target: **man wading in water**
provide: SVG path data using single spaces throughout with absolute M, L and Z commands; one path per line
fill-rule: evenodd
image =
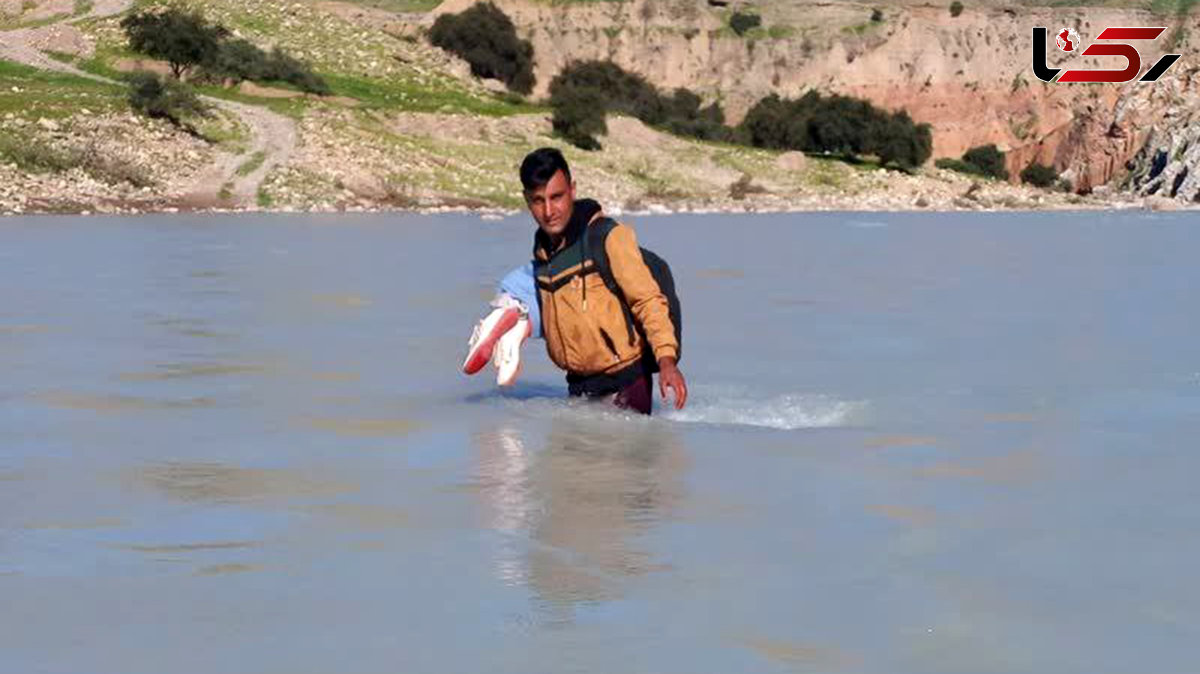
M 462 371 L 476 375 L 491 359 L 498 370 L 497 384 L 511 386 L 520 372 L 520 349 L 528 336 L 544 337 L 551 360 L 566 372 L 570 395 L 610 401 L 617 407 L 651 414 L 653 372 L 660 372 L 660 393 L 666 401 L 668 388 L 674 392 L 676 409 L 683 409 L 687 398 L 687 384 L 677 366 L 681 345 L 681 312 L 669 266 L 655 253 L 639 248 L 632 228 L 604 216 L 595 200 L 575 200 L 575 187 L 565 157 L 555 148 L 542 148 L 527 155 L 519 169 L 526 202 L 538 226 L 535 238 L 533 263 L 513 270 L 502 280 L 492 304 L 494 310 L 475 327 Z
M 632 228 L 603 217 L 599 203 L 588 199 L 576 200 L 575 184 L 564 156 L 554 148 L 542 148 L 527 155 L 520 168 L 525 200 L 538 226 L 535 238 L 533 267 L 542 327 L 549 358 L 566 372 L 570 395 L 609 400 L 618 407 L 651 414 L 653 372 L 658 370 L 660 394 L 666 401 L 668 388 L 674 392 L 676 410 L 684 408 L 687 397 L 686 379 L 676 365 L 679 353 L 679 327 L 673 322 L 668 298 L 648 263 L 651 258 L 666 266 L 652 253 L 644 259 Z

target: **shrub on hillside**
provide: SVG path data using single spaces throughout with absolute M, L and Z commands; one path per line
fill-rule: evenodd
M 958 17 L 962 12 L 964 10 L 964 6 L 960 0 L 955 0 L 950 4 L 949 9 L 950 15 L 953 17 Z
M 519 39 L 513 21 L 491 2 L 480 2 L 458 14 L 444 14 L 436 20 L 430 32 L 430 40 L 434 45 L 457 55 L 467 61 L 476 77 L 497 79 L 505 83 L 509 89 L 524 94 L 531 93 L 535 81 L 533 70 L 533 48 L 530 42 Z
M 741 36 L 750 30 L 761 26 L 761 16 L 752 13 L 734 12 L 730 19 L 730 27 L 737 35 Z
M 550 101 L 554 111 L 554 128 L 561 135 L 577 146 L 592 150 L 600 146 L 595 137 L 606 132 L 605 118 L 608 113 L 618 113 L 634 117 L 649 125 L 660 127 L 679 135 L 712 140 L 727 140 L 731 130 L 724 125 L 724 113 L 717 103 L 704 107 L 699 96 L 686 89 L 678 89 L 666 97 L 639 75 L 625 71 L 611 62 L 590 61 L 573 63 L 556 76 L 550 85 Z
M 794 100 L 772 95 L 760 100 L 747 114 L 739 129 L 739 136 L 751 145 L 768 148 L 834 154 L 848 159 L 866 155 L 875 155 L 883 165 L 894 165 L 909 171 L 928 160 L 932 145 L 932 133 L 928 124 L 915 124 L 906 112 L 891 113 L 874 107 L 867 101 L 839 95 L 825 96 L 811 90 L 800 98 Z
M 552 99 L 553 111 L 552 125 L 555 132 L 573 145 L 585 150 L 598 150 L 602 147 L 596 137 L 607 133 L 605 102 L 603 94 L 597 90 L 578 88 L 560 89 Z
M 327 95 L 332 92 L 325 80 L 311 70 L 307 64 L 295 58 L 276 47 L 266 57 L 263 79 L 289 83 L 306 92 L 321 95 Z
M 190 87 L 175 80 L 165 79 L 154 73 L 145 71 L 138 71 L 128 75 L 127 80 L 129 85 L 128 100 L 133 109 L 148 117 L 164 119 L 181 128 L 189 128 L 186 121 L 188 117 L 208 115 L 208 109 L 199 99 Z
M 121 21 L 133 50 L 167 60 L 177 81 L 192 69 L 199 69 L 204 79 L 265 82 L 274 81 L 287 82 L 309 93 L 330 94 L 329 86 L 305 64 L 277 48 L 268 54 L 246 39 L 230 39 L 230 31 L 218 24 L 211 24 L 198 12 L 172 7 L 156 12 L 136 12 Z
M 937 167 L 967 174 L 1007 180 L 1009 176 L 1006 166 L 1006 155 L 993 144 L 974 147 L 965 152 L 960 159 L 942 158 L 934 162 Z
M 677 88 L 671 97 L 662 99 L 665 118 L 662 126 L 674 134 L 703 140 L 724 141 L 731 140 L 731 130 L 726 126 L 724 113 L 719 104 L 715 102 L 707 106 L 702 106 L 702 100 L 696 93 L 684 88 Z
M 244 80 L 257 81 L 266 79 L 267 67 L 267 55 L 259 47 L 244 39 L 224 40 L 214 55 L 204 65 L 205 75 L 215 79 L 228 79 L 240 82 Z
M 139 11 L 125 17 L 120 24 L 126 33 L 131 49 L 167 61 L 174 77 L 178 80 L 189 70 L 212 60 L 217 53 L 221 42 L 230 34 L 223 26 L 209 23 L 199 12 L 170 7 L 162 11 Z
M 910 171 L 924 164 L 932 154 L 932 128 L 928 123 L 915 124 L 906 111 L 901 111 L 887 116 L 879 120 L 876 127 L 868 136 L 866 152 L 875 155 L 882 166 L 894 165 L 906 171 Z
M 1020 175 L 1022 182 L 1044 188 L 1054 185 L 1058 178 L 1058 173 L 1053 167 L 1035 162 L 1023 169 Z
M 985 176 L 1006 180 L 1009 176 L 1006 166 L 1006 155 L 993 144 L 988 144 L 971 148 L 962 155 L 963 162 L 978 169 L 977 174 Z
M 977 172 L 977 168 L 967 164 L 960 159 L 946 157 L 936 159 L 934 163 L 937 168 L 954 171 L 966 174 L 973 174 Z

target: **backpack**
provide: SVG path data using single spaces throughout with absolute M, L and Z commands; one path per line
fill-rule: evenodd
M 631 342 L 636 329 L 642 340 L 651 372 L 658 372 L 658 363 L 653 357 L 648 340 L 641 326 L 637 324 L 628 303 L 625 298 L 611 271 L 605 245 L 607 236 L 618 223 L 613 219 L 605 217 L 591 224 L 587 231 L 587 244 L 591 253 L 591 257 L 607 288 L 618 298 L 624 314 Z M 667 300 L 670 319 L 673 325 L 678 348 L 676 360 L 680 361 L 682 354 L 682 333 L 681 306 L 670 267 L 664 259 L 644 247 L 640 247 L 643 260 Z

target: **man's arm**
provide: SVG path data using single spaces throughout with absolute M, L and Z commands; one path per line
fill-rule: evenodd
M 683 409 L 687 399 L 687 387 L 685 379 L 676 365 L 678 354 L 678 345 L 673 324 L 670 319 L 668 302 L 643 259 L 632 228 L 624 225 L 616 225 L 607 236 L 605 248 L 613 276 L 629 304 L 635 319 L 643 327 L 660 370 L 659 381 L 661 397 L 666 401 L 668 388 L 674 391 L 676 409 Z
M 528 263 L 511 271 L 502 279 L 497 292 L 506 293 L 521 303 L 528 314 L 532 330 L 531 337 L 542 338 L 542 330 L 539 307 L 536 296 L 537 290 L 534 280 L 532 263 Z
M 670 320 L 668 302 L 643 260 L 633 228 L 618 223 L 607 236 L 605 248 L 613 276 L 629 305 L 635 319 L 645 332 L 656 360 L 661 361 L 668 357 L 674 362 L 678 355 L 678 345 L 673 324 Z

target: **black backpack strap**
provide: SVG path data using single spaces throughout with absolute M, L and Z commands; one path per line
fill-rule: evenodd
M 597 270 L 609 291 L 618 299 L 624 313 L 630 344 L 634 340 L 635 322 L 630 306 L 612 273 L 605 245 L 608 236 L 618 223 L 611 218 L 603 217 L 590 224 L 587 231 L 587 243 L 591 258 Z
M 535 299 L 536 299 L 539 318 L 544 315 L 542 304 L 542 297 L 541 288 L 538 281 L 540 268 L 545 264 L 535 257 L 532 261 L 533 284 Z M 544 327 L 539 325 L 539 329 L 542 329 L 544 335 Z

